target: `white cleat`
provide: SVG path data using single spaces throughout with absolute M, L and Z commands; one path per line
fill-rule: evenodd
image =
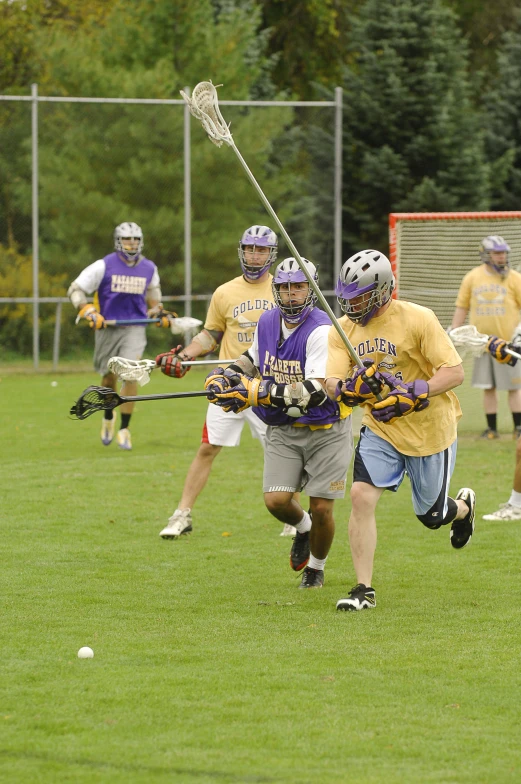
M 126 428 L 122 428 L 117 433 L 117 443 L 120 448 L 124 450 L 130 451 L 132 449 L 132 445 L 130 431 Z
M 167 526 L 160 532 L 160 536 L 165 539 L 176 539 L 180 536 L 190 533 L 192 530 L 192 524 L 191 509 L 176 509 L 173 515 L 169 519 Z
M 506 521 L 521 520 L 521 507 L 515 506 L 509 503 L 501 505 L 499 510 L 491 514 L 483 515 L 483 520 L 490 521 Z
M 112 441 L 114 437 L 115 423 L 115 416 L 111 420 L 103 419 L 102 421 L 101 436 L 101 440 L 104 446 L 108 446 Z
M 284 524 L 283 530 L 280 534 L 281 537 L 294 537 L 296 534 L 296 528 L 288 524 Z

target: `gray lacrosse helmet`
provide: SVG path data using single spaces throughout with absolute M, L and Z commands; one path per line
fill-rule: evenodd
M 275 303 L 282 314 L 285 321 L 291 324 L 299 324 L 303 322 L 309 313 L 315 306 L 317 299 L 315 292 L 310 285 L 305 301 L 298 303 L 284 300 L 281 294 L 281 288 L 284 287 L 284 291 L 291 293 L 291 283 L 310 283 L 294 257 L 288 257 L 277 265 L 272 282 L 272 290 Z M 314 281 L 318 284 L 318 275 L 315 265 L 309 260 L 302 258 L 307 270 Z
M 238 252 L 240 262 L 244 277 L 250 280 L 256 280 L 262 276 L 276 259 L 277 255 L 278 242 L 275 232 L 265 225 L 253 225 L 244 232 L 239 243 Z M 265 264 L 261 267 L 250 264 L 246 261 L 244 248 L 246 246 L 254 246 L 258 248 L 270 248 L 269 253 Z
M 133 222 L 124 222 L 115 227 L 114 234 L 114 244 L 115 250 L 124 256 L 127 261 L 132 262 L 136 262 L 139 258 L 144 245 L 143 233 L 141 227 L 137 224 Z M 125 239 L 134 239 L 138 240 L 138 245 L 136 251 L 130 251 L 124 248 L 122 242 Z
M 335 288 L 335 294 L 342 310 L 352 322 L 365 326 L 380 308 L 388 302 L 395 287 L 395 280 L 389 259 L 381 252 L 372 249 L 368 249 L 359 252 L 350 257 L 342 266 Z M 352 304 L 353 299 L 363 297 L 357 304 Z
M 510 266 L 509 253 L 511 249 L 510 247 L 504 238 L 498 235 L 489 235 L 483 239 L 480 248 L 480 255 L 482 262 L 488 265 L 501 275 L 506 275 Z M 492 263 L 491 256 L 491 252 L 506 252 L 506 260 L 504 265 L 500 265 Z

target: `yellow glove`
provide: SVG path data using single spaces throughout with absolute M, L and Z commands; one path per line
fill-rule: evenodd
M 92 304 L 85 304 L 80 310 L 78 314 L 78 318 L 85 318 L 89 323 L 90 327 L 98 330 L 106 327 L 105 320 L 103 316 L 99 312 Z
M 168 311 L 164 309 L 162 304 L 160 303 L 147 311 L 147 317 L 150 318 L 159 319 L 155 326 L 161 328 L 170 328 L 171 324 L 171 319 L 179 317 L 177 313 Z

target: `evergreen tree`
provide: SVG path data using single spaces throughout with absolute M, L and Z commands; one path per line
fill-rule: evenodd
M 500 210 L 519 210 L 521 203 L 521 12 L 518 12 L 516 29 L 510 31 L 504 35 L 498 54 L 497 75 L 485 99 L 486 113 L 486 148 L 491 164 L 492 208 Z
M 394 211 L 441 211 L 486 209 L 488 205 L 488 168 L 484 161 L 483 141 L 479 116 L 472 105 L 466 70 L 468 50 L 456 27 L 454 14 L 437 0 L 367 0 L 353 26 L 349 65 L 344 69 L 344 216 L 345 251 L 349 253 L 361 247 L 387 248 L 388 213 Z

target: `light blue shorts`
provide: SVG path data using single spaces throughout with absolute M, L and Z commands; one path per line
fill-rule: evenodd
M 374 433 L 368 427 L 362 427 L 359 441 L 355 453 L 353 481 L 362 481 L 379 488 L 384 488 L 396 492 L 407 472 L 411 483 L 413 508 L 416 516 L 425 515 L 429 512 L 441 521 L 447 515 L 448 507 L 447 502 L 448 490 L 456 459 L 457 441 L 441 452 L 426 456 L 408 456 L 401 453 L 391 444 Z

